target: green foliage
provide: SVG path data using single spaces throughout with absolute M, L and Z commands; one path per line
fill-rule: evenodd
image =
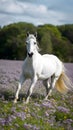
M 11 24 L 7 26 L 5 26 L 2 28 L 0 28 L 0 59 L 14 59 L 21 60 L 25 58 L 26 56 L 26 48 L 25 44 L 26 34 L 28 30 L 31 33 L 35 33 L 33 32 L 37 31 L 38 35 L 37 39 L 39 43 L 39 47 L 41 48 L 41 52 L 42 54 L 47 53 L 51 53 L 57 55 L 62 61 L 67 62 L 73 62 L 73 25 L 68 25 L 56 26 L 48 24 L 47 24 L 40 26 L 37 27 L 30 23 L 21 22 L 17 23 Z
M 58 27 L 58 28 L 62 34 L 62 36 L 63 36 L 70 40 L 71 43 L 73 43 L 73 24 L 71 25 L 63 25 Z

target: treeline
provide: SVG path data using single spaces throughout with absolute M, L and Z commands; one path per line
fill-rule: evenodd
M 55 26 L 48 24 L 42 25 L 37 27 L 32 24 L 27 23 L 23 22 L 21 22 L 17 23 L 11 24 L 2 28 L 0 28 L 0 59 L 8 59 L 19 60 L 23 60 L 26 56 L 26 46 L 25 42 L 27 30 L 28 31 L 31 33 L 33 33 L 37 31 L 38 36 L 37 38 L 39 45 L 39 46 L 41 49 L 40 53 L 42 54 L 47 53 L 52 54 L 50 53 L 54 54 L 59 57 L 62 61 L 67 62 L 73 62 L 73 24 L 69 25 Z

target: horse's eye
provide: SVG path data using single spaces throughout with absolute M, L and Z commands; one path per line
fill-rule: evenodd
M 36 42 L 33 43 L 36 44 Z

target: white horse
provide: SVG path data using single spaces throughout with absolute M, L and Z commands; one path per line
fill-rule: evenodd
M 46 88 L 47 95 L 46 95 L 45 99 L 48 99 L 48 96 L 51 95 L 52 90 L 56 85 L 57 90 L 61 92 L 61 93 L 65 93 L 69 88 L 68 86 L 70 86 L 70 81 L 66 74 L 65 73 L 64 65 L 63 64 L 55 55 L 51 55 L 47 54 L 41 55 L 38 51 L 39 49 L 37 43 L 36 36 L 32 34 L 29 34 L 28 32 L 26 40 L 27 56 L 25 60 L 24 61 L 22 68 L 22 74 L 21 74 L 19 83 L 18 88 L 16 93 L 14 102 L 16 103 L 18 98 L 19 92 L 24 81 L 28 78 L 30 78 L 32 81 L 30 87 L 28 91 L 26 102 L 27 104 L 29 101 L 29 99 L 33 91 L 33 89 L 38 79 L 42 79 L 44 84 Z M 51 81 L 49 85 L 49 79 L 51 76 Z

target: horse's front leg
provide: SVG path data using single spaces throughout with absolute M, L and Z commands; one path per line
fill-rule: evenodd
M 33 91 L 33 89 L 37 81 L 37 76 L 35 76 L 32 80 L 30 87 L 27 94 L 26 105 L 29 101 L 29 99 Z
M 23 83 L 25 80 L 25 78 L 23 74 L 22 74 L 19 81 L 18 88 L 15 95 L 14 103 L 17 103 L 19 92 Z

